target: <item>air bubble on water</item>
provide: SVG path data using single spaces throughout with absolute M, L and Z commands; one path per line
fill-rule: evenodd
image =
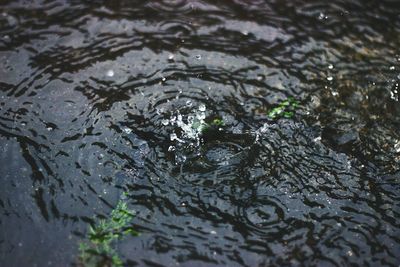
M 327 79 L 328 81 L 332 81 L 333 79 L 333 77 L 332 76 L 328 76 Z
M 199 111 L 203 112 L 206 111 L 206 106 L 204 104 L 200 104 L 199 109 Z
M 114 75 L 114 71 L 112 70 L 108 70 L 106 74 L 108 77 L 113 77 Z

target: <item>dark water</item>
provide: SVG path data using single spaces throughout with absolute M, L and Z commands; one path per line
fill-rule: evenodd
M 400 108 L 399 97 L 400 67 L 400 4 L 397 0 L 357 1 L 163 1 L 21 1 L 1 1 L 0 10 L 0 213 L 0 266 L 78 266 L 78 244 L 86 238 L 87 229 L 96 217 L 107 217 L 125 191 L 128 206 L 137 212 L 132 225 L 142 235 L 125 239 L 116 244 L 119 255 L 127 266 L 400 266 Z M 201 137 L 188 126 L 190 118 L 222 118 L 226 127 Z M 295 97 L 301 104 L 293 118 L 268 119 L 266 113 L 287 97 Z

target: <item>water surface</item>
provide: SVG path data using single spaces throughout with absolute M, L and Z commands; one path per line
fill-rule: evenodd
M 44 1 L 21 1 L 2 1 L 0 19 L 0 266 L 80 266 L 78 244 L 87 238 L 88 227 L 99 218 L 107 218 L 122 196 L 136 215 L 131 225 L 141 236 L 126 238 L 115 245 L 125 266 L 400 266 L 400 112 L 399 93 L 400 71 L 400 4 L 396 1 L 302 1 Z M 301 102 L 293 118 L 268 119 L 268 112 L 290 96 Z M 225 126 L 203 135 L 189 125 L 191 120 L 211 121 L 216 118 L 222 119 Z

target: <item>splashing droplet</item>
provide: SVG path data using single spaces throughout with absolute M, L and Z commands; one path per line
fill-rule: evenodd
M 206 111 L 206 106 L 203 104 L 202 103 L 199 107 L 199 111 L 204 112 Z

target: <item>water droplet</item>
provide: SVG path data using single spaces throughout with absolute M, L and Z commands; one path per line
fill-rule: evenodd
M 211 233 L 209 234 L 213 234 L 213 235 L 217 234 L 217 232 L 213 230 L 209 232 Z
M 332 81 L 333 79 L 333 77 L 332 76 L 328 76 L 327 79 L 328 81 Z
M 347 250 L 347 255 L 351 257 L 353 254 L 353 253 L 350 249 L 348 252 Z
M 171 133 L 173 134 L 170 134 L 170 140 L 173 141 L 178 139 L 177 135 L 175 133 Z
M 333 69 L 335 67 L 331 64 L 329 64 L 328 68 L 331 69 Z
M 165 82 L 166 80 L 166 78 L 164 77 L 162 77 L 162 81 Z
M 203 112 L 206 111 L 206 106 L 203 104 L 202 103 L 199 107 L 199 111 Z
M 320 136 L 317 137 L 313 139 L 315 140 L 312 141 L 317 142 L 318 142 L 322 140 L 322 137 Z
M 171 53 L 168 57 L 169 60 L 173 60 L 174 59 L 174 55 L 172 54 Z
M 327 16 L 323 13 L 321 12 L 318 17 L 319 20 L 327 19 L 329 17 Z
M 392 70 L 395 70 L 395 66 L 392 66 L 388 69 Z
M 114 71 L 112 70 L 108 70 L 106 74 L 108 77 L 113 77 L 114 75 Z
M 130 134 L 132 131 L 132 129 L 128 128 L 124 128 L 123 130 L 126 134 Z

